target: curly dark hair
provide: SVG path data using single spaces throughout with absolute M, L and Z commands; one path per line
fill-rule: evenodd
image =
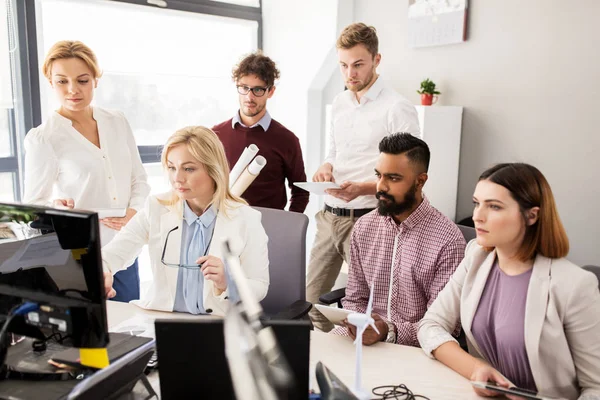
M 271 87 L 280 76 L 280 73 L 276 66 L 275 62 L 270 58 L 259 52 L 252 53 L 246 56 L 233 68 L 232 75 L 233 82 L 237 82 L 242 77 L 253 74 L 265 82 L 267 86 Z

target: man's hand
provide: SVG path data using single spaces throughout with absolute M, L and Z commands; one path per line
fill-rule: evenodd
M 119 230 L 126 225 L 129 221 L 137 212 L 136 210 L 131 208 L 127 208 L 125 217 L 118 217 L 104 218 L 100 220 L 101 223 L 110 228 L 118 231 Z
M 113 275 L 109 272 L 106 271 L 102 274 L 104 274 L 104 284 L 106 296 L 107 300 L 116 296 L 116 292 L 114 288 L 112 287 L 114 279 L 113 280 Z
M 340 185 L 340 188 L 328 189 L 327 188 L 326 193 L 330 195 L 345 201 L 346 202 L 353 200 L 358 197 L 365 194 L 364 192 L 363 183 L 346 181 Z
M 324 163 L 317 171 L 312 178 L 313 182 L 335 182 L 335 180 L 333 176 L 333 166 L 329 163 Z
M 374 319 L 375 325 L 379 331 L 379 334 L 370 326 L 367 327 L 364 332 L 362 338 L 362 343 L 365 345 L 371 345 L 378 342 L 383 341 L 387 338 L 388 330 L 388 325 L 378 314 L 372 313 L 372 318 Z M 345 318 L 344 323 L 348 331 L 349 336 L 354 340 L 356 340 L 357 328 L 346 320 Z

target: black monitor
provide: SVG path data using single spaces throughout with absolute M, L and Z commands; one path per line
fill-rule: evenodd
M 98 218 L 96 213 L 77 210 L 64 210 L 20 204 L 0 203 L 0 318 L 11 321 L 2 330 L 19 335 L 43 339 L 51 332 L 70 337 L 70 342 L 75 348 L 105 348 L 109 342 L 101 256 Z

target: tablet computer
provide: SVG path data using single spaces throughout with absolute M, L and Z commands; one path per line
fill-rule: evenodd
M 471 384 L 475 387 L 480 389 L 484 389 L 500 393 L 519 396 L 525 399 L 536 400 L 558 400 L 560 399 L 545 396 L 539 393 L 530 390 L 517 387 L 505 388 L 507 387 L 498 386 L 492 383 L 488 382 L 471 381 Z
M 346 319 L 349 314 L 356 313 L 356 311 L 353 311 L 334 307 L 318 304 L 314 306 L 331 322 L 336 325 L 342 325 L 342 321 Z
M 337 183 L 331 182 L 294 182 L 294 185 L 316 195 L 326 195 L 326 189 L 338 189 L 341 187 Z
M 126 208 L 104 208 L 102 209 L 91 209 L 98 214 L 98 218 L 100 219 L 114 217 L 125 217 L 126 213 Z

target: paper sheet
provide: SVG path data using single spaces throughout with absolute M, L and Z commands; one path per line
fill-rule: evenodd
M 267 162 L 265 158 L 261 156 L 257 156 L 243 172 L 235 183 L 231 189 L 232 194 L 239 196 L 241 196 L 250 185 L 254 181 L 266 164 Z
M 140 336 L 155 339 L 155 327 L 154 322 L 155 318 L 147 315 L 140 314 L 136 314 L 136 315 L 110 328 L 109 331 L 112 332 L 125 333 L 136 336 Z
M 126 208 L 105 208 L 101 209 L 91 209 L 91 211 L 98 213 L 98 218 L 100 219 L 114 217 L 124 217 L 126 214 Z
M 230 176 L 229 184 L 230 188 L 232 188 L 240 176 L 256 155 L 260 149 L 256 145 L 252 144 L 245 149 L 233 168 L 231 169 Z
M 338 184 L 334 182 L 295 182 L 294 185 L 312 193 L 318 195 L 324 195 L 328 194 L 324 190 L 329 189 L 341 188 Z

